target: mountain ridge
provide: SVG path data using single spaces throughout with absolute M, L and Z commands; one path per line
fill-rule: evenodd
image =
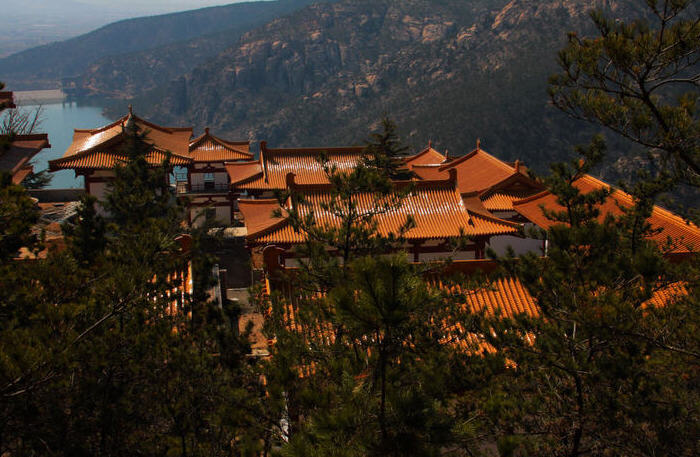
M 143 53 L 164 46 L 180 43 L 187 49 L 188 42 L 210 36 L 223 33 L 224 45 L 211 46 L 215 54 L 235 42 L 241 34 L 268 21 L 281 14 L 287 14 L 316 0 L 277 0 L 265 2 L 248 2 L 202 8 L 188 11 L 120 20 L 79 36 L 66 40 L 36 47 L 0 59 L 0 76 L 6 84 L 16 90 L 54 88 L 58 87 L 62 78 L 79 77 L 95 63 L 102 59 L 125 55 Z

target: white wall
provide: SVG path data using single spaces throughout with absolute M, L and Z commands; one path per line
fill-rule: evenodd
M 215 211 L 215 220 L 223 226 L 231 225 L 231 206 L 211 206 Z M 207 208 L 208 207 L 202 207 L 192 206 L 190 209 L 190 214 L 192 222 L 195 227 L 199 227 L 205 222 L 205 218 L 204 214 Z M 228 202 L 228 200 L 224 198 L 214 199 L 219 202 Z M 193 199 L 192 203 L 196 203 L 198 199 Z
M 531 252 L 539 255 L 543 255 L 543 240 L 535 239 L 527 237 L 523 238 L 508 235 L 504 236 L 498 236 L 492 237 L 487 247 L 491 248 L 499 255 L 503 255 L 506 253 L 508 246 L 512 247 L 516 256 Z M 534 226 L 532 223 L 525 224 L 524 232 L 526 237 Z

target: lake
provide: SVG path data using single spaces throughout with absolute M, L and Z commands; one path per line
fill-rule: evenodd
M 51 149 L 45 149 L 35 156 L 33 160 L 34 168 L 36 172 L 48 169 L 48 161 L 62 156 L 72 141 L 73 129 L 87 129 L 101 127 L 113 121 L 103 116 L 101 107 L 79 105 L 74 102 L 65 102 L 63 103 L 53 103 L 41 105 L 43 111 L 41 125 L 36 129 L 36 133 L 48 133 Z M 52 173 L 53 178 L 49 188 L 83 188 L 83 177 L 76 178 L 74 171 L 70 170 Z M 39 105 L 23 105 L 18 109 L 27 110 L 36 110 Z

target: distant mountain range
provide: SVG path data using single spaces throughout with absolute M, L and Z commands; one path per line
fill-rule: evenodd
M 557 70 L 556 52 L 564 46 L 569 30 L 585 35 L 593 32 L 589 11 L 596 6 L 619 18 L 629 18 L 643 9 L 637 0 L 347 0 L 312 4 L 314 0 L 281 0 L 274 2 L 239 4 L 170 15 L 119 22 L 66 42 L 40 47 L 0 60 L 0 79 L 6 78 L 16 90 L 21 83 L 40 84 L 70 75 L 85 93 L 115 99 L 110 115 L 122 115 L 128 98 L 139 114 L 160 123 L 213 127 L 218 134 L 232 139 L 267 140 L 273 146 L 309 146 L 360 143 L 385 113 L 396 120 L 407 143 L 416 151 L 432 140 L 433 145 L 456 156 L 470 151 L 479 137 L 486 149 L 506 160 L 521 159 L 540 171 L 553 160 L 569 156 L 573 145 L 587 142 L 598 130 L 565 117 L 547 104 L 547 77 Z M 611 143 L 612 162 L 631 146 L 616 140 Z M 602 177 L 614 178 L 614 170 L 601 170 Z
M 278 0 L 273 1 L 238 3 L 224 6 L 204 8 L 190 11 L 118 21 L 88 33 L 63 41 L 36 47 L 0 59 L 0 78 L 13 90 L 26 90 L 56 88 L 64 77 L 78 78 L 95 66 L 111 65 L 118 61 L 117 66 L 123 65 L 123 74 L 128 76 L 131 72 L 131 65 L 136 62 L 145 67 L 154 66 L 152 80 L 167 81 L 171 71 L 176 76 L 200 62 L 203 58 L 211 56 L 236 43 L 241 34 L 282 15 L 287 14 L 315 1 L 311 0 Z M 164 60 L 163 65 L 158 69 L 159 58 L 162 53 Z M 171 51 L 178 59 L 172 59 Z

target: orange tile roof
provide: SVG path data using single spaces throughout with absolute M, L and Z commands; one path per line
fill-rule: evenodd
M 651 238 L 664 247 L 669 237 L 673 240 L 672 252 L 677 253 L 700 250 L 700 228 L 665 209 L 655 205 L 648 222 L 653 230 L 661 232 L 652 234 Z M 541 210 L 542 206 L 552 211 L 562 211 L 563 207 L 557 203 L 557 197 L 548 191 L 544 191 L 528 198 L 514 202 L 514 209 L 523 216 L 539 227 L 547 229 L 557 223 L 546 218 Z M 618 189 L 613 189 L 612 193 L 601 208 L 601 220 L 608 214 L 619 216 L 623 214 L 620 206 L 628 208 L 634 205 L 634 199 L 628 194 Z M 611 188 L 609 185 L 589 175 L 585 175 L 574 182 L 574 186 L 584 193 L 588 193 L 603 188 Z
M 487 317 L 497 317 L 512 318 L 521 314 L 526 314 L 531 317 L 539 316 L 539 310 L 533 297 L 517 278 L 500 278 L 487 282 L 483 287 L 468 289 L 458 284 L 450 287 L 451 291 L 465 297 L 465 309 L 472 313 L 479 313 L 484 312 Z
M 249 160 L 253 158 L 253 154 L 249 152 L 249 141 L 239 142 L 233 142 L 222 139 L 210 134 L 208 127 L 204 134 L 190 142 L 189 149 L 189 154 L 195 162 L 220 162 L 242 160 Z
M 533 192 L 529 191 L 493 191 L 483 196 L 482 199 L 484 206 L 490 211 L 514 211 L 513 202 L 520 200 L 533 195 Z
M 644 303 L 645 306 L 662 307 L 666 306 L 667 304 L 675 302 L 684 297 L 688 297 L 688 290 L 686 284 L 678 282 L 667 285 L 657 290 L 655 290 L 651 298 Z
M 280 209 L 279 202 L 275 199 L 261 199 L 255 200 L 239 199 L 239 209 L 244 218 L 247 231 L 249 235 L 259 233 L 274 226 L 274 225 L 285 221 L 281 218 L 273 218 L 273 211 Z
M 441 277 L 432 275 L 426 279 L 430 286 L 444 290 L 450 296 L 454 297 L 459 301 L 464 298 L 462 303 L 455 303 L 457 307 L 461 307 L 464 312 L 475 313 L 483 313 L 488 317 L 512 318 L 523 313 L 534 318 L 540 314 L 535 301 L 519 280 L 511 278 L 495 279 L 478 288 L 467 288 L 457 284 L 443 282 Z M 305 313 L 305 306 L 325 297 L 322 293 L 305 293 L 295 287 L 293 279 L 296 269 L 285 269 L 287 274 L 276 277 L 280 279 L 266 281 L 266 292 L 269 296 L 275 290 L 283 296 L 282 318 L 288 330 L 303 336 L 306 341 L 321 345 L 331 345 L 336 339 L 330 322 L 298 317 Z M 464 328 L 459 322 L 444 323 L 445 337 L 441 340 L 445 344 L 450 344 L 472 355 L 495 352 L 495 348 L 484 342 L 484 338 Z M 315 365 L 310 363 L 300 367 L 299 374 L 303 377 L 315 372 Z M 269 317 L 271 310 L 266 310 L 264 316 Z
M 0 170 L 8 171 L 12 176 L 13 183 L 18 184 L 22 182 L 24 178 L 33 172 L 33 166 L 28 162 L 38 153 L 43 149 L 52 147 L 50 146 L 47 134 L 33 134 L 29 135 L 17 135 L 13 137 L 7 150 L 0 150 Z M 8 139 L 8 136 L 0 136 L 4 139 Z
M 431 287 L 439 288 L 457 299 L 456 305 L 464 312 L 475 314 L 482 313 L 487 317 L 512 318 L 524 314 L 532 318 L 540 317 L 540 311 L 535 299 L 519 279 L 511 277 L 497 278 L 486 278 L 486 282 L 478 287 L 471 286 L 467 287 L 459 282 L 447 282 L 444 278 L 463 271 L 473 272 L 485 268 L 488 273 L 491 261 L 468 261 L 454 261 L 443 274 L 431 273 L 425 279 Z M 316 344 L 327 345 L 331 344 L 336 340 L 330 323 L 316 321 L 309 325 L 309 320 L 296 318 L 304 312 L 303 305 L 325 297 L 320 293 L 304 295 L 293 283 L 295 268 L 282 268 L 286 274 L 275 275 L 276 280 L 266 280 L 266 294 L 270 294 L 275 290 L 281 293 L 284 300 L 283 318 L 289 330 L 303 335 L 306 340 L 313 340 Z M 461 322 L 445 322 L 443 343 L 452 345 L 468 354 L 477 355 L 496 352 L 495 348 L 485 341 L 483 337 L 464 327 Z M 644 305 L 662 307 L 674 302 L 688 295 L 687 288 L 681 283 L 673 283 L 658 289 Z M 314 365 L 300 368 L 301 376 L 314 372 Z M 534 343 L 534 337 L 528 334 L 527 339 Z
M 120 158 L 109 159 L 104 156 L 111 154 L 123 140 L 124 128 L 127 122 L 131 119 L 135 124 L 139 132 L 146 134 L 145 141 L 153 145 L 154 149 L 162 152 L 170 151 L 174 158 L 178 156 L 185 159 L 175 159 L 174 161 L 188 160 L 192 128 L 162 127 L 144 120 L 134 115 L 130 113 L 113 123 L 98 129 L 90 129 L 86 130 L 74 129 L 73 141 L 64 154 L 62 158 L 49 162 L 51 170 L 71 168 L 68 164 L 72 163 L 70 159 L 75 160 L 79 168 L 90 168 L 89 164 L 95 162 L 98 168 L 107 168 L 109 163 L 116 163 Z
M 286 188 L 286 177 L 288 173 L 296 173 L 299 184 L 328 184 L 327 176 L 322 166 L 318 161 L 319 154 L 326 154 L 329 160 L 329 165 L 337 167 L 338 171 L 350 170 L 354 169 L 362 158 L 364 147 L 296 148 L 283 148 L 277 149 L 267 148 L 265 142 L 261 142 L 261 153 L 258 161 L 248 162 L 244 165 L 227 166 L 233 188 L 244 190 L 269 190 Z
M 438 164 L 442 164 L 446 161 L 447 157 L 436 150 L 432 148 L 432 144 L 429 143 L 428 147 L 416 154 L 405 159 L 406 164 L 409 168 L 417 165 L 426 165 L 430 164 L 434 165 Z
M 14 92 L 8 91 L 0 91 L 0 107 L 9 109 L 16 108 L 16 106 L 14 102 L 13 93 Z
M 442 166 L 439 164 L 414 164 L 410 166 L 410 170 L 414 172 L 416 176 L 420 179 L 427 180 L 435 180 L 444 179 L 447 175 L 447 171 L 441 168 Z
M 88 152 L 58 159 L 49 162 L 51 171 L 66 169 L 84 170 L 95 169 L 112 169 L 118 164 L 128 160 L 126 155 L 109 152 L 89 151 Z M 160 166 L 167 157 L 167 152 L 154 147 L 146 156 L 148 163 L 153 166 Z M 192 158 L 170 154 L 170 165 L 175 166 L 185 166 L 192 163 Z
M 410 215 L 414 220 L 415 226 L 407 231 L 405 238 L 416 240 L 452 238 L 459 237 L 462 232 L 467 236 L 486 236 L 517 233 L 520 225 L 497 218 L 486 211 L 468 207 L 456 189 L 453 180 L 416 182 L 414 191 L 401 200 L 400 206 L 377 215 L 375 219 L 378 225 L 378 232 L 384 236 L 398 232 Z M 278 243 L 287 244 L 302 243 L 305 239 L 305 235 L 295 231 L 285 218 L 275 218 L 270 214 L 275 205 L 272 200 L 262 201 L 267 203 L 258 203 L 260 210 L 267 212 L 267 220 L 261 215 L 255 214 L 248 226 L 248 217 L 257 210 L 255 201 L 240 200 L 239 204 L 248 228 L 248 241 L 257 244 Z M 305 202 L 298 209 L 302 217 L 312 214 L 319 225 L 331 227 L 338 225 L 338 218 L 322 207 L 332 199 L 327 186 L 298 186 L 297 190 L 303 194 Z M 369 212 L 374 208 L 382 207 L 383 202 L 377 202 L 373 194 L 361 193 L 355 196 L 355 201 L 360 211 Z M 406 183 L 396 183 L 400 186 Z
M 481 149 L 477 148 L 464 156 L 440 166 L 440 171 L 454 169 L 457 171 L 458 188 L 463 193 L 485 190 L 495 185 L 508 178 L 517 172 L 516 167 L 510 165 L 500 160 Z
M 411 170 L 421 179 L 428 180 L 445 179 L 447 172 L 453 169 L 457 172 L 458 189 L 464 194 L 479 192 L 486 208 L 491 211 L 513 211 L 512 202 L 534 194 L 542 190 L 541 186 L 524 174 L 525 168 L 518 162 L 511 164 L 502 161 L 478 148 L 463 157 L 441 164 L 418 163 L 411 165 Z

